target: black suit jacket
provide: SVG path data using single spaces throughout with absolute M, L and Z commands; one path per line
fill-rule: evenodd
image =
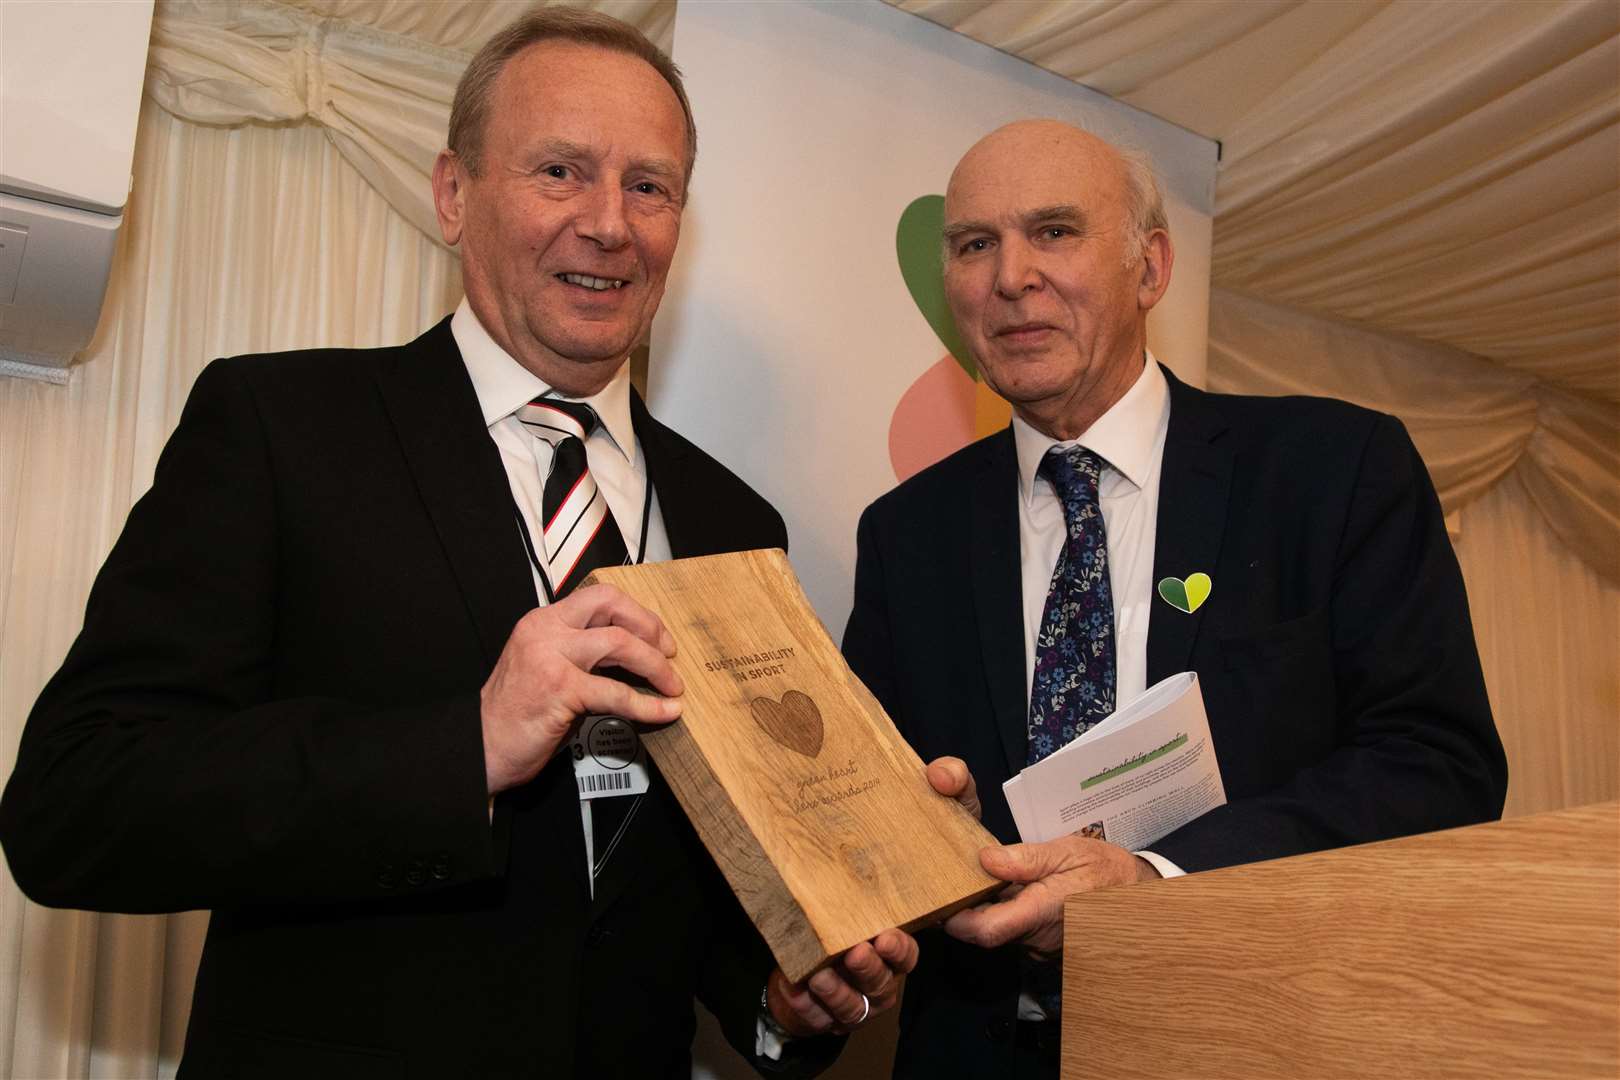
M 1229 802 L 1154 844 L 1152 848 L 1190 872 L 1476 822 L 1501 815 L 1507 770 L 1487 701 L 1462 582 L 1427 471 L 1397 420 L 1333 400 L 1210 395 L 1183 385 L 1168 373 L 1172 406 L 1161 474 L 1153 580 L 1208 572 L 1214 589 L 1191 616 L 1154 598 L 1147 647 L 1147 684 L 1183 670 L 1197 670 Z M 925 761 L 944 754 L 963 757 L 977 782 L 985 825 L 1004 843 L 1018 838 L 1000 786 L 1025 765 L 1027 712 L 1014 443 L 1010 428 L 972 445 L 878 499 L 860 519 L 854 607 L 843 644 L 847 658 Z M 936 935 L 926 940 L 904 997 L 897 1076 L 1011 1076 L 1008 1044 L 1020 981 L 1016 950 L 985 953 Z
M 82 633 L 31 714 L 0 812 L 0 832 L 16 880 L 42 904 L 130 912 L 214 909 L 197 981 L 182 1075 L 209 1077 L 689 1076 L 694 993 L 714 1010 L 735 1046 L 751 1056 L 759 992 L 772 961 L 661 781 L 657 781 L 590 899 L 575 782 L 565 755 L 487 810 L 478 693 L 515 623 L 536 601 L 506 478 L 446 321 L 404 347 L 253 356 L 215 362 L 200 375 L 148 493 L 135 507 L 92 592 Z M 725 468 L 656 420 L 633 398 L 634 423 L 675 556 L 786 545 L 779 514 Z

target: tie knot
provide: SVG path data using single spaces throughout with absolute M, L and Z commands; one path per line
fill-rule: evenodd
M 544 397 L 534 400 L 520 410 L 519 417 L 524 423 L 540 429 L 548 429 L 563 436 L 573 436 L 583 441 L 598 427 L 599 421 L 592 407 L 584 403 Z M 549 441 L 555 441 L 556 433 Z
M 1102 463 L 1102 459 L 1092 451 L 1076 444 L 1066 447 L 1053 446 L 1044 456 L 1038 470 L 1052 485 L 1064 507 L 1067 516 L 1071 517 L 1070 508 L 1098 504 L 1098 488 Z

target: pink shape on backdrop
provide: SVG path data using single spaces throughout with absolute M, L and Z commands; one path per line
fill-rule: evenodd
M 975 438 L 975 407 L 976 383 L 952 356 L 947 354 L 922 374 L 902 396 L 893 414 L 889 434 L 889 452 L 896 479 L 902 481 L 967 445 Z

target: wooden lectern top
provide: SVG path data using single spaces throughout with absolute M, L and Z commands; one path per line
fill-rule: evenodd
M 1607 803 L 1071 896 L 1065 910 L 1062 1076 L 1067 1080 L 1094 1077 L 1302 1078 L 1369 1077 L 1614 1078 L 1620 1065 L 1620 803 Z

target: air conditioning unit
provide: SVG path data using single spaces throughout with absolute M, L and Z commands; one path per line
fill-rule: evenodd
M 92 339 L 100 314 L 129 189 L 136 129 L 153 13 L 153 0 L 80 0 L 70 3 L 0 2 L 0 373 L 66 381 L 69 362 Z

